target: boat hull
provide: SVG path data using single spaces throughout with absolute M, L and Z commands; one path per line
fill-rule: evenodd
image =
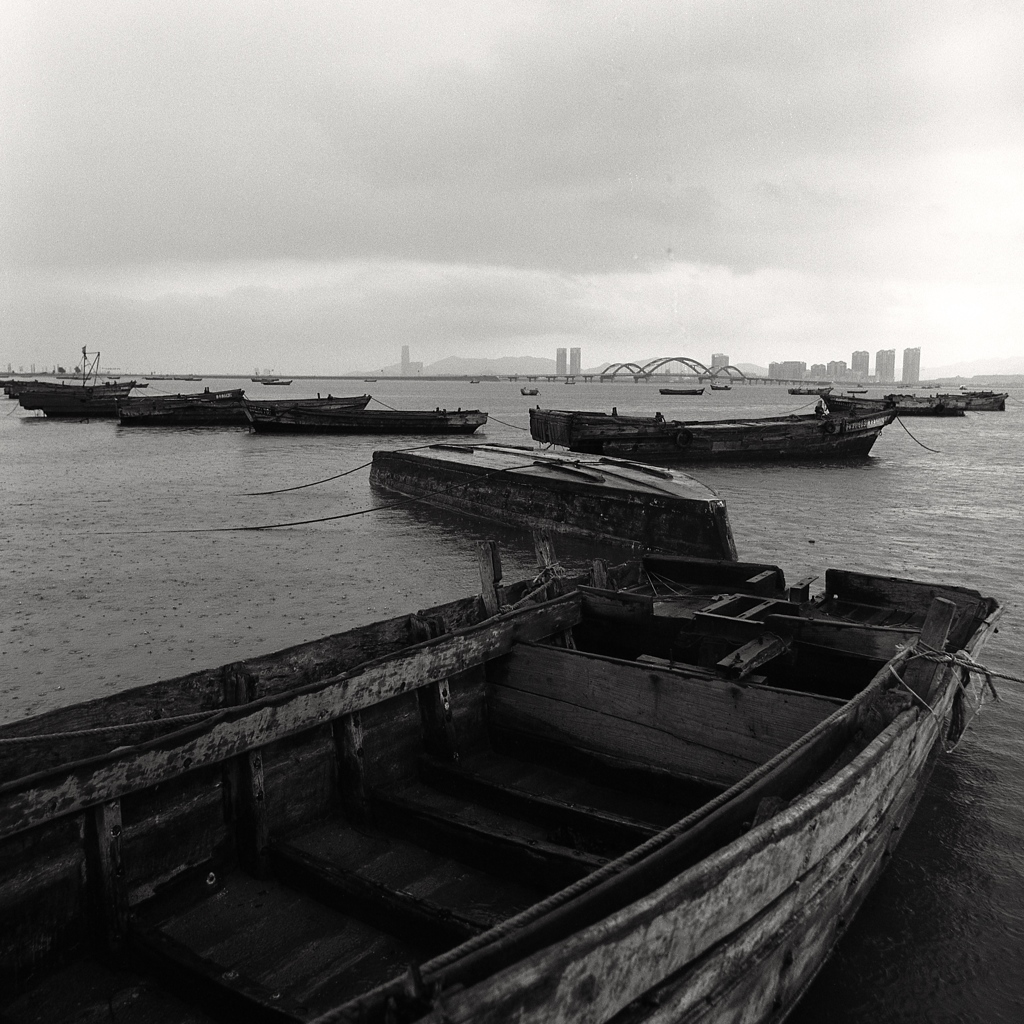
M 164 396 L 149 398 L 126 398 L 118 401 L 117 412 L 122 426 L 209 426 L 244 425 L 248 423 L 243 402 L 244 390 L 233 389 L 228 391 L 193 395 Z
M 126 384 L 85 386 L 77 385 L 51 385 L 44 389 L 25 389 L 20 392 L 18 399 L 24 409 L 42 411 L 46 416 L 54 418 L 117 418 L 117 401 L 126 397 L 135 386 L 135 381 Z
M 668 421 L 663 419 L 536 409 L 530 411 L 531 435 L 538 441 L 562 445 L 574 451 L 668 465 L 707 462 L 810 460 L 866 458 L 883 428 L 894 418 L 893 412 L 884 410 L 861 416 L 797 416 L 752 420 L 696 421 Z
M 694 481 L 696 494 L 642 493 L 640 483 L 606 486 L 616 468 L 610 459 L 605 466 L 583 466 L 566 458 L 564 468 L 552 457 L 545 466 L 533 457 L 542 454 L 510 450 L 523 464 L 521 468 L 488 460 L 490 446 L 467 446 L 448 461 L 432 452 L 374 452 L 370 484 L 395 493 L 421 498 L 435 506 L 515 527 L 589 539 L 611 547 L 665 552 L 717 559 L 736 559 L 736 549 L 724 502 Z
M 448 435 L 470 435 L 486 423 L 488 414 L 475 410 L 449 412 L 445 410 L 423 411 L 364 410 L 353 408 L 321 408 L 302 406 L 290 408 L 286 402 L 276 408 L 268 404 L 246 401 L 246 412 L 251 426 L 257 433 Z

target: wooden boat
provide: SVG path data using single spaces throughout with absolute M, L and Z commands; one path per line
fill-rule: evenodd
M 699 388 L 660 388 L 659 393 L 663 395 L 690 396 L 698 396 L 703 394 L 705 389 L 703 387 Z
M 288 386 L 293 383 L 292 379 L 276 379 L 268 380 L 270 379 L 260 382 L 266 386 Z
M 793 395 L 826 396 L 830 394 L 833 389 L 829 386 L 825 387 L 794 387 L 788 389 L 788 393 Z
M 717 384 L 713 383 L 709 385 L 712 391 L 727 391 L 732 389 L 732 386 L 729 384 Z
M 949 662 L 958 650 L 976 658 L 999 615 L 995 601 L 963 588 L 829 570 L 820 599 L 786 585 L 778 567 L 659 558 L 619 570 L 596 566 L 592 587 L 547 576 L 502 589 L 486 547 L 481 561 L 491 572 L 482 595 L 0 727 L 0 1014 L 7 1024 L 101 1020 L 333 1022 L 499 1022 L 580 1024 L 783 1020 L 868 894 L 910 816 L 943 743 L 963 730 L 966 674 Z
M 120 399 L 117 404 L 117 413 L 122 426 L 173 426 L 248 425 L 244 404 L 244 391 L 240 389 L 211 392 L 207 387 L 202 393 L 138 398 L 131 397 Z
M 891 409 L 884 409 L 864 415 L 835 416 L 810 414 L 778 417 L 693 421 L 666 420 L 663 416 L 623 416 L 616 413 L 563 411 L 530 409 L 530 428 L 533 439 L 563 446 L 573 451 L 667 464 L 699 462 L 754 461 L 866 457 L 882 429 L 895 417 Z
M 889 409 L 894 410 L 898 416 L 932 416 L 939 417 L 964 416 L 968 401 L 961 395 L 937 396 L 920 396 L 909 394 L 891 394 L 878 398 L 865 398 L 853 395 L 829 395 L 828 400 L 829 409 L 834 413 L 857 415 L 864 415 Z
M 298 402 L 256 402 L 246 399 L 245 408 L 251 427 L 258 433 L 411 434 L 471 434 L 487 422 L 487 413 L 476 410 L 368 410 L 364 407 L 370 396 L 362 396 L 366 400 L 356 406 L 352 400 L 306 400 Z
M 48 383 L 40 387 L 32 386 L 19 389 L 18 398 L 20 405 L 28 410 L 42 410 L 46 416 L 56 418 L 117 418 L 117 401 L 126 398 L 137 385 L 135 381 L 92 384 L 64 384 Z
M 714 491 L 685 474 L 601 457 L 582 457 L 513 446 L 440 444 L 413 451 L 375 451 L 370 474 L 371 485 L 463 514 L 531 530 L 543 529 L 610 547 L 669 552 L 715 558 L 736 559 L 736 551 L 725 504 Z
M 534 388 L 522 387 L 520 390 L 522 396 L 537 396 L 539 393 L 539 388 Z
M 992 391 L 975 391 L 963 390 L 958 395 L 940 394 L 935 397 L 943 401 L 955 398 L 966 399 L 966 411 L 1005 411 L 1006 399 L 1010 397 L 1008 393 L 999 393 Z

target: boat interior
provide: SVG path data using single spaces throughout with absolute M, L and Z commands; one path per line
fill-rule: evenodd
M 68 744 L 61 763 L 44 763 L 32 747 L 0 749 L 0 844 L 0 864 L 10 881 L 0 888 L 0 1018 L 13 1024 L 109 1019 L 151 1021 L 308 1020 L 347 1004 L 347 1020 L 412 1021 L 430 1010 L 440 985 L 471 985 L 489 972 L 563 938 L 719 849 L 855 753 L 883 726 L 862 713 L 841 713 L 889 659 L 917 636 L 936 592 L 958 603 L 949 646 L 965 641 L 991 608 L 973 592 L 829 571 L 814 598 L 811 578 L 789 585 L 777 566 L 658 556 L 622 568 L 597 565 L 587 585 L 571 585 L 552 570 L 527 583 L 476 599 L 392 621 L 388 631 L 356 630 L 320 667 L 292 652 L 226 667 L 214 679 L 221 716 L 165 734 L 123 738 L 112 753 L 93 737 Z M 13 828 L 14 815 L 31 805 L 32 828 Z M 776 767 L 753 787 L 742 782 L 767 765 Z M 140 715 L 144 692 L 120 713 Z M 795 749 L 808 733 L 821 739 Z

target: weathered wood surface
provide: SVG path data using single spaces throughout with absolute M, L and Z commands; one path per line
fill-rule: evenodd
M 265 655 L 136 688 L 0 726 L 0 736 L 39 736 L 39 743 L 0 746 L 0 782 L 22 777 L 62 764 L 69 764 L 117 746 L 143 743 L 169 732 L 161 720 L 195 712 L 214 711 L 225 706 L 225 680 L 243 674 L 254 681 L 256 698 L 301 688 L 418 642 L 414 626 L 419 620 L 437 620 L 448 633 L 474 624 L 485 617 L 481 597 L 473 596 L 422 610 L 414 615 L 403 615 Z M 113 724 L 140 723 L 133 731 L 52 740 L 53 735 L 95 729 Z
M 797 643 L 826 648 L 832 651 L 866 658 L 878 661 L 887 661 L 915 641 L 920 633 L 920 629 L 865 625 L 821 618 L 802 618 L 786 615 L 768 615 L 764 622 L 765 627 Z
M 837 704 L 826 698 L 738 685 L 695 674 L 691 677 L 625 661 L 590 655 L 571 655 L 554 648 L 519 644 L 502 664 L 493 666 L 490 705 L 493 722 L 504 727 L 561 741 L 619 760 L 709 782 L 732 784 L 780 751 L 836 710 Z
M 32 777 L 0 786 L 0 837 L 13 834 L 59 816 L 145 788 L 206 764 L 214 763 L 410 691 L 505 654 L 517 640 L 539 639 L 572 626 L 580 619 L 579 595 L 571 594 L 543 605 L 529 606 L 494 619 L 482 626 L 463 630 L 398 652 L 394 655 L 286 695 L 266 697 L 241 707 L 224 709 L 215 719 L 166 738 L 47 775 Z

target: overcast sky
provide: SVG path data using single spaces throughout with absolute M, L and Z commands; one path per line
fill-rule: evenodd
M 6 0 L 0 8 L 0 217 L 0 364 L 69 362 L 82 345 L 100 349 L 105 367 L 330 373 L 395 363 L 404 343 L 425 363 L 447 356 L 554 355 L 555 346 L 582 346 L 584 367 L 611 360 L 727 352 L 734 362 L 849 359 L 852 350 L 920 346 L 926 368 L 969 358 L 1024 356 L 1024 10 L 1018 0 L 955 0 L 530 2 L 349 0 L 106 0 Z

